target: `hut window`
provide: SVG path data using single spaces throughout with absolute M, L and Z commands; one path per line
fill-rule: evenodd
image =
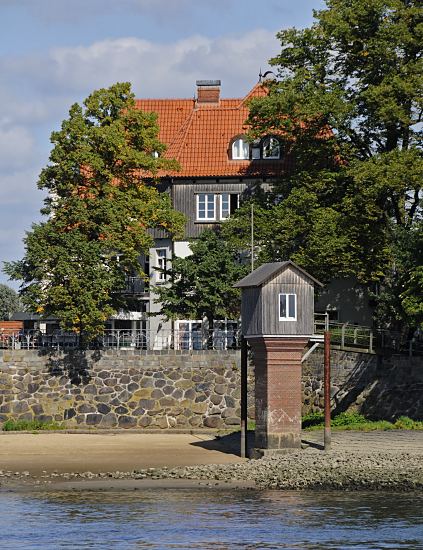
M 279 321 L 296 321 L 297 317 L 297 294 L 290 294 L 281 293 L 279 296 Z

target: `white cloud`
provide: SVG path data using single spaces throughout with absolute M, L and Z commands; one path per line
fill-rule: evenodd
M 268 58 L 277 52 L 278 46 L 274 32 L 263 30 L 255 30 L 244 35 L 218 38 L 214 39 L 198 35 L 171 43 L 157 43 L 132 37 L 97 42 L 87 47 L 54 49 L 50 54 L 49 69 L 52 86 L 70 89 L 80 93 L 111 84 L 117 81 L 131 81 L 136 94 L 146 97 L 190 96 L 194 93 L 195 79 L 200 78 L 221 78 L 223 82 L 223 93 L 233 95 L 242 95 L 248 91 L 248 87 L 257 80 L 260 67 L 266 67 Z
M 99 41 L 87 46 L 56 48 L 46 54 L 0 60 L 0 72 L 8 77 L 11 82 L 19 82 L 21 91 L 29 83 L 35 93 L 35 98 L 31 98 L 31 104 L 42 98 L 42 104 L 38 104 L 38 114 L 45 113 L 46 99 L 57 102 L 57 95 L 66 96 L 67 101 L 72 94 L 78 101 L 96 88 L 108 86 L 118 81 L 131 81 L 136 94 L 145 97 L 193 96 L 196 78 L 220 78 L 223 82 L 223 93 L 227 95 L 242 95 L 257 81 L 259 69 L 267 67 L 267 60 L 278 52 L 279 45 L 274 31 L 256 30 L 245 34 L 212 38 L 199 35 L 194 35 L 171 43 L 150 41 L 134 37 Z M 37 114 L 33 107 L 33 117 Z

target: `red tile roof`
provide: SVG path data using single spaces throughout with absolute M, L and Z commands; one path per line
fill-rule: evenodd
M 228 154 L 231 140 L 235 137 L 246 133 L 247 129 L 245 122 L 248 116 L 248 108 L 247 103 L 251 98 L 265 96 L 268 92 L 263 85 L 257 84 L 244 98 L 222 99 L 217 103 L 199 105 L 194 99 L 140 99 L 136 101 L 137 108 L 147 112 L 157 112 L 160 130 L 159 139 L 168 146 L 164 157 L 176 159 L 181 167 L 181 171 L 161 173 L 158 176 L 170 176 L 178 178 L 196 177 L 251 176 L 271 176 L 287 168 L 286 158 L 279 161 L 261 160 L 231 160 Z

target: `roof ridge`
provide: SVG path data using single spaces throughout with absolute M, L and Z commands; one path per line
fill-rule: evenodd
M 174 97 L 176 98 L 136 98 L 135 101 L 138 102 L 152 102 L 161 101 L 159 102 L 180 101 L 196 103 L 194 98 L 180 98 Z

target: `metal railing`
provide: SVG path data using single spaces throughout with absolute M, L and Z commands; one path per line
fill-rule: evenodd
M 150 351 L 174 351 L 231 350 L 240 348 L 240 331 L 233 328 L 216 328 L 210 331 L 201 328 L 197 329 L 154 330 L 107 329 L 99 336 L 89 343 L 88 347 L 92 349 L 130 349 Z M 406 354 L 410 356 L 423 355 L 423 340 L 418 338 L 408 339 L 398 332 L 353 325 L 329 321 L 326 315 L 317 314 L 315 318 L 314 332 L 316 336 L 322 335 L 326 329 L 331 333 L 331 344 L 341 349 L 371 353 L 393 353 Z M 47 333 L 36 330 L 24 330 L 0 329 L 0 349 L 45 349 L 68 350 L 80 348 L 81 341 L 78 333 L 57 330 Z
M 202 330 L 162 330 L 157 331 L 149 330 L 119 330 L 105 329 L 103 333 L 87 344 L 89 349 L 143 350 L 148 351 L 190 351 L 213 350 L 221 351 L 239 349 L 240 345 L 240 332 L 235 330 L 215 329 L 210 331 Z M 44 333 L 38 330 L 30 330 L 20 331 L 4 329 L 0 333 L 0 349 L 45 349 L 66 350 L 79 349 L 81 343 L 80 334 L 58 330 L 49 333 Z
M 417 355 L 423 355 L 423 340 L 416 337 L 411 339 L 398 332 L 382 329 L 375 329 L 368 327 L 330 321 L 325 314 L 316 314 L 315 319 L 315 335 L 321 335 L 327 329 L 331 335 L 331 343 L 341 349 L 345 349 L 360 350 L 369 353 L 379 353 L 386 352 L 391 353 L 406 354 L 410 356 Z

